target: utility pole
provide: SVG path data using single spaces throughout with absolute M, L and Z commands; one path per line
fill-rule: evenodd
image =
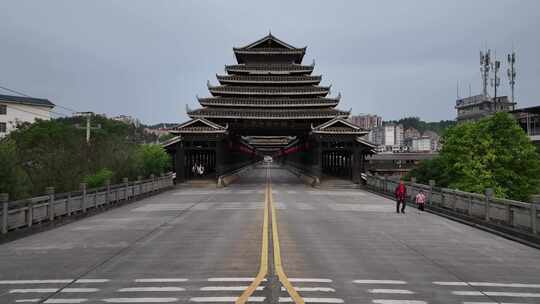
M 507 70 L 507 74 L 509 79 L 509 83 L 511 88 L 511 98 L 512 104 L 513 110 L 515 106 L 514 95 L 515 83 L 516 75 L 517 75 L 515 67 L 516 57 L 514 50 L 512 53 L 507 56 L 509 67 Z
M 74 113 L 74 114 L 79 116 L 86 117 L 86 125 L 85 130 L 86 128 L 86 143 L 89 144 L 90 144 L 90 135 L 91 129 L 99 129 L 100 127 L 101 126 L 95 127 L 91 127 L 91 116 L 95 114 L 92 112 L 76 112 L 78 113 Z

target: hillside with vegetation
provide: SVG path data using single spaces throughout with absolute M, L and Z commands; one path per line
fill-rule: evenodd
M 87 182 L 90 187 L 102 186 L 107 179 L 114 183 L 120 182 L 124 176 L 134 181 L 138 176 L 147 177 L 151 174 L 159 174 L 170 170 L 171 162 L 169 155 L 158 145 L 149 144 L 156 140 L 155 135 L 145 133 L 143 128 L 98 116 L 91 116 L 92 126 L 90 143 L 86 143 L 86 117 L 73 117 L 48 120 L 40 120 L 33 124 L 24 124 L 0 141 L 0 192 L 9 193 L 11 199 L 16 199 L 44 193 L 44 188 L 50 186 L 55 187 L 56 192 L 64 192 L 78 189 L 81 182 Z
M 438 122 L 426 122 L 422 120 L 418 117 L 408 117 L 397 120 L 389 121 L 386 123 L 394 123 L 403 125 L 404 129 L 414 128 L 415 129 L 422 133 L 426 131 L 431 131 L 436 132 L 439 136 L 443 135 L 445 130 L 455 125 L 456 125 L 456 121 L 452 120 L 442 120 Z

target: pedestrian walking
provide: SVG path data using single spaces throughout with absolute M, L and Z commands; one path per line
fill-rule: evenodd
M 417 205 L 419 210 L 424 211 L 425 204 L 426 200 L 426 196 L 424 190 L 420 190 L 418 194 L 415 197 L 415 201 Z
M 406 213 L 404 212 L 405 208 L 405 201 L 407 193 L 407 190 L 403 181 L 401 180 L 396 188 L 394 192 L 396 200 L 396 212 L 399 213 L 400 211 L 400 203 L 401 205 L 401 213 Z

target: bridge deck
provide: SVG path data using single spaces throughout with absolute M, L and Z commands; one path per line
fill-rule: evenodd
M 267 169 L 260 168 L 251 172 L 231 187 L 220 189 L 177 189 L 101 214 L 0 246 L 0 303 L 13 303 L 22 300 L 52 303 L 78 303 L 84 300 L 88 303 L 230 302 L 239 296 L 259 270 Z M 357 189 L 338 191 L 318 190 L 304 186 L 291 174 L 283 169 L 271 168 L 270 173 L 284 270 L 306 303 L 425 303 L 503 302 L 536 303 L 540 302 L 540 251 L 449 220 L 408 208 L 405 214 L 396 214 L 394 202 Z M 254 302 L 273 296 L 266 290 L 257 290 L 250 299 Z M 286 303 L 289 296 L 285 291 L 278 292 Z

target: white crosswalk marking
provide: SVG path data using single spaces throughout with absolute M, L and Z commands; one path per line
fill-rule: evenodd
M 0 280 L 0 285 L 7 284 L 47 284 L 66 283 L 70 283 L 74 280 L 72 279 L 57 279 L 53 280 Z
M 239 298 L 237 297 L 194 297 L 189 299 L 190 302 L 212 303 L 221 302 L 227 302 L 229 303 L 234 302 Z M 265 298 L 266 297 L 249 297 L 247 302 L 263 302 Z
M 103 299 L 104 302 L 109 303 L 167 303 L 176 302 L 180 299 L 176 298 L 166 297 L 168 298 L 109 298 Z
M 360 284 L 401 284 L 407 284 L 407 282 L 406 281 L 398 280 L 354 280 L 353 283 Z
M 479 287 L 499 287 L 520 288 L 540 288 L 540 284 L 535 284 L 513 283 L 502 283 L 482 282 L 434 282 L 432 283 L 436 285 L 447 286 L 467 286 L 467 285 Z
M 83 303 L 88 301 L 88 299 L 81 299 L 83 298 L 75 299 L 76 298 L 70 299 L 52 298 L 51 299 L 47 299 L 44 303 L 49 304 L 72 304 Z
M 185 289 L 180 287 L 175 287 L 172 286 L 168 287 L 136 287 L 124 288 L 117 290 L 120 292 L 170 292 L 185 291 Z
M 135 282 L 144 283 L 164 283 L 181 282 L 185 282 L 189 280 L 186 278 L 144 278 L 142 279 L 135 279 Z
M 372 303 L 377 304 L 427 304 L 427 302 L 426 301 L 416 300 L 403 300 L 385 299 L 376 299 L 372 300 Z
M 105 283 L 111 281 L 108 279 L 79 279 L 74 282 L 76 283 L 82 283 L 86 284 L 91 283 Z
M 309 204 L 305 203 L 295 203 L 296 208 L 300 210 L 312 210 L 315 208 Z
M 300 292 L 335 292 L 335 289 L 327 287 L 294 287 L 295 289 L 296 290 Z M 287 291 L 285 287 L 281 287 L 282 292 L 283 291 Z
M 412 291 L 403 289 L 369 289 L 368 292 L 371 293 L 378 293 L 395 294 L 415 294 Z
M 13 289 L 9 290 L 9 293 L 52 293 L 60 291 L 60 292 L 65 293 L 82 293 L 95 292 L 100 290 L 96 288 L 62 288 L 64 289 L 56 288 L 28 288 L 26 289 Z
M 313 298 L 303 297 L 304 302 L 307 303 L 344 303 L 344 300 L 339 298 Z M 294 302 L 292 298 L 290 297 L 280 297 L 279 300 L 280 303 L 289 303 Z
M 247 286 L 207 286 L 205 287 L 201 287 L 200 290 L 203 291 L 243 291 L 249 287 Z M 264 288 L 263 286 L 259 286 L 255 289 L 259 291 L 264 290 Z
M 484 295 L 490 296 L 511 297 L 523 297 L 536 298 L 540 298 L 540 293 L 533 293 L 513 292 L 509 292 L 487 291 L 452 291 L 452 294 L 456 295 L 465 296 L 486 296 Z
M 332 281 L 331 279 L 319 278 L 289 278 L 289 281 L 292 282 L 305 282 L 322 283 L 331 283 Z
M 215 277 L 217 278 L 209 278 L 206 280 L 213 282 L 251 282 L 255 279 L 254 278 L 244 277 L 219 277 L 221 278 Z M 262 280 L 265 281 L 266 281 L 266 279 Z

